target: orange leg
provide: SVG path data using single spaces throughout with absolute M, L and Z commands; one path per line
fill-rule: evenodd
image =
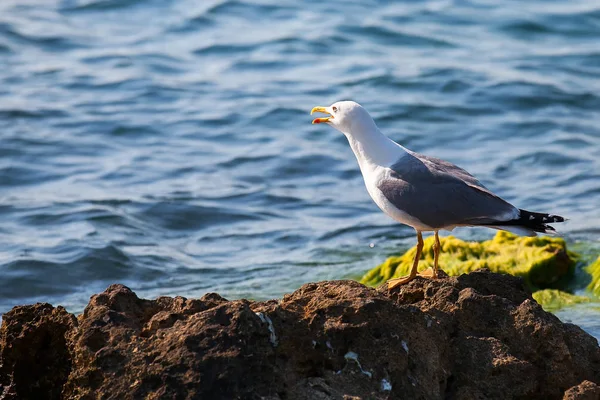
M 416 254 L 414 259 L 412 268 L 410 272 L 409 276 L 404 277 L 400 278 L 391 279 L 386 282 L 389 290 L 393 289 L 397 286 L 405 284 L 413 280 L 417 275 L 417 270 L 423 247 L 423 240 L 421 232 L 417 230 L 417 237 L 418 241 L 416 250 Z
M 441 243 L 440 243 L 438 231 L 435 231 L 435 239 L 433 247 L 434 253 L 434 267 L 433 269 L 430 267 L 423 271 L 417 274 L 420 276 L 431 279 L 437 279 L 438 275 L 439 255 L 441 250 Z
M 437 278 L 438 276 L 438 266 L 439 256 L 441 249 L 441 245 L 439 237 L 438 231 L 435 231 L 435 236 L 434 257 L 434 271 L 433 278 Z

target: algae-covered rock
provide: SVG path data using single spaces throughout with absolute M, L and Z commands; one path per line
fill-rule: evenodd
M 592 282 L 588 285 L 587 289 L 595 295 L 600 297 L 600 255 L 597 260 L 593 263 L 584 269 L 592 276 Z
M 580 303 L 589 302 L 591 299 L 587 297 L 574 295 L 566 292 L 554 289 L 546 289 L 537 291 L 531 296 L 547 311 L 553 312 L 565 307 L 571 306 Z
M 441 240 L 442 250 L 439 261 L 440 268 L 449 275 L 455 276 L 482 268 L 487 268 L 494 272 L 509 274 L 523 278 L 532 291 L 541 288 L 547 287 L 571 273 L 575 264 L 576 256 L 572 253 L 567 251 L 565 241 L 561 238 L 543 237 L 520 237 L 504 231 L 499 231 L 492 240 L 481 242 L 466 242 L 451 236 L 446 237 Z M 388 258 L 385 262 L 364 275 L 360 282 L 369 285 L 376 285 L 382 283 L 391 278 L 408 275 L 416 252 L 416 245 L 403 255 Z M 433 249 L 434 237 L 428 237 L 424 242 L 424 247 L 419 267 L 420 271 L 433 265 Z

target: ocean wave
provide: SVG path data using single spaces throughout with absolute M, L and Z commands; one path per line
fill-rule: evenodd
M 381 1 L 336 3 L 313 1 L 303 3 L 218 0 L 195 2 L 69 0 L 34 4 L 0 1 L 0 276 L 0 314 L 15 304 L 49 300 L 80 311 L 90 295 L 117 281 L 128 284 L 142 296 L 175 295 L 200 296 L 210 290 L 228 296 L 275 297 L 308 281 L 357 276 L 390 255 L 415 245 L 411 228 L 398 225 L 381 213 L 366 193 L 358 165 L 343 134 L 311 122 L 310 109 L 346 98 L 365 104 L 383 132 L 415 151 L 447 159 L 474 173 L 488 186 L 517 205 L 570 216 L 562 230 L 569 242 L 592 242 L 598 231 L 600 148 L 597 112 L 600 107 L 599 5 L 583 0 L 568 3 L 519 2 L 508 7 L 499 1 L 386 3 Z M 471 239 L 487 238 L 488 231 L 464 231 L 457 233 Z

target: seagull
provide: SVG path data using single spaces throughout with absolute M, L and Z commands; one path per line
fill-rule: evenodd
M 509 231 L 519 235 L 536 236 L 537 232 L 551 234 L 557 233 L 555 229 L 547 224 L 566 221 L 561 216 L 518 209 L 489 190 L 467 171 L 449 162 L 414 152 L 393 141 L 381 132 L 368 112 L 358 103 L 351 101 L 339 101 L 328 107 L 313 107 L 311 114 L 318 112 L 329 116 L 313 119 L 312 124 L 325 123 L 342 132 L 346 137 L 357 159 L 368 193 L 381 210 L 393 219 L 415 229 L 417 236 L 417 250 L 409 276 L 387 280 L 388 290 L 412 281 L 417 275 L 429 278 L 437 278 L 439 253 L 441 248 L 438 232 L 443 229 L 451 231 L 457 226 L 480 226 Z M 417 270 L 423 247 L 422 232 L 434 232 L 434 266 L 419 274 Z

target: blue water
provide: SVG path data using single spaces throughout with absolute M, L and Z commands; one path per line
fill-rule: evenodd
M 346 138 L 328 127 L 310 125 L 309 109 L 343 99 L 359 101 L 370 111 L 383 131 L 412 150 L 447 159 L 471 171 L 492 189 L 519 207 L 569 216 L 570 221 L 559 227 L 570 245 L 586 248 L 591 259 L 600 250 L 600 3 L 588 1 L 414 1 L 391 5 L 381 1 L 143 1 L 135 0 L 39 1 L 2 0 L 0 11 L 0 314 L 17 304 L 46 301 L 80 312 L 92 294 L 117 281 L 128 285 L 141 296 L 176 295 L 195 297 L 214 290 L 226 297 L 263 299 L 281 296 L 310 281 L 357 277 L 392 254 L 404 251 L 415 243 L 414 232 L 383 215 L 369 198 Z M 460 228 L 453 233 L 464 239 L 487 239 L 493 231 Z M 600 327 L 589 328 L 600 337 Z

